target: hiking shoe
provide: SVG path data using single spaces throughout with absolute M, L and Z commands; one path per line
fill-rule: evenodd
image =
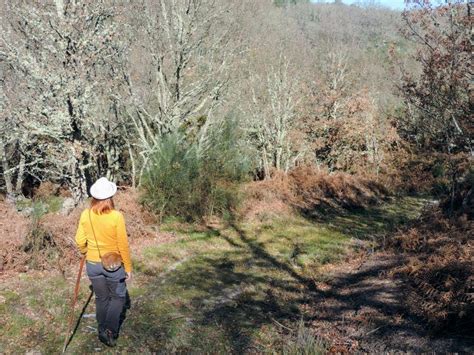
M 112 331 L 108 329 L 107 329 L 104 331 L 99 332 L 99 336 L 98 337 L 101 342 L 106 345 L 110 347 L 115 347 L 116 345 L 116 341 L 117 337 L 115 337 Z
M 118 337 L 119 336 L 115 336 L 113 332 L 111 330 L 107 329 L 106 332 L 108 339 L 108 346 L 113 347 L 117 346 L 116 345 L 116 341 Z
M 101 330 L 98 334 L 98 338 L 103 344 L 108 345 L 108 338 L 106 333 L 104 333 L 106 332 Z

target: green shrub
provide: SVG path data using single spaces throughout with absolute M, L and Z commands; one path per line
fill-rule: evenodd
M 145 173 L 142 182 L 142 199 L 143 203 L 159 214 L 161 218 L 169 215 L 179 216 L 187 220 L 196 220 L 209 215 L 218 215 L 226 217 L 238 202 L 238 184 L 248 176 L 250 169 L 249 161 L 240 144 L 238 129 L 232 121 L 228 121 L 222 124 L 210 127 L 204 136 L 196 136 L 191 138 L 182 132 L 170 134 L 162 138 L 151 158 L 151 163 Z
M 59 196 L 51 195 L 44 199 L 43 200 L 46 205 L 47 205 L 47 209 L 49 213 L 56 213 L 60 211 L 62 207 L 63 203 L 63 198 Z
M 317 355 L 326 354 L 328 351 L 328 347 L 325 341 L 316 336 L 311 329 L 305 326 L 304 322 L 301 319 L 298 324 L 298 327 L 294 333 L 290 336 L 285 345 L 282 352 L 285 355 Z

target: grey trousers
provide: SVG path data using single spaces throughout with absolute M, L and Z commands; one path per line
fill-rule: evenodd
M 87 274 L 92 284 L 93 290 L 95 294 L 96 304 L 96 317 L 98 324 L 99 332 L 103 332 L 107 329 L 111 330 L 115 337 L 117 337 L 122 322 L 124 317 L 126 298 L 128 295 L 125 281 L 126 275 L 123 266 L 118 270 L 114 272 L 109 272 L 104 269 L 99 261 L 98 263 L 87 262 L 86 265 Z

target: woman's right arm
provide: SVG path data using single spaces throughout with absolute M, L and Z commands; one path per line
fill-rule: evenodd
M 83 227 L 84 211 L 81 215 L 81 216 L 75 238 L 76 244 L 82 254 L 86 254 L 87 252 L 87 237 L 84 229 Z

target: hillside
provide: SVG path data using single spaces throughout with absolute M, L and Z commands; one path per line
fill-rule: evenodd
M 294 0 L 157 0 L 117 2 L 61 0 L 34 2 L 15 0 L 0 3 L 0 282 L 0 353 L 58 353 L 66 337 L 68 313 L 77 321 L 67 352 L 222 353 L 275 353 L 292 354 L 414 352 L 474 353 L 472 334 L 474 330 L 473 246 L 474 188 L 472 97 L 472 3 L 458 0 L 443 3 L 421 0 L 407 1 L 404 11 L 393 11 L 369 0 L 350 5 Z M 75 238 L 80 217 L 80 248 L 103 246 L 125 264 L 117 274 L 108 274 L 95 263 L 100 278 L 81 276 L 79 301 L 72 314 L 69 307 L 80 258 Z M 87 220 L 80 214 L 89 206 L 97 216 Z M 119 333 L 119 310 L 128 313 Z M 134 271 L 130 266 L 127 239 L 130 243 Z M 95 296 L 88 287 L 94 282 Z

